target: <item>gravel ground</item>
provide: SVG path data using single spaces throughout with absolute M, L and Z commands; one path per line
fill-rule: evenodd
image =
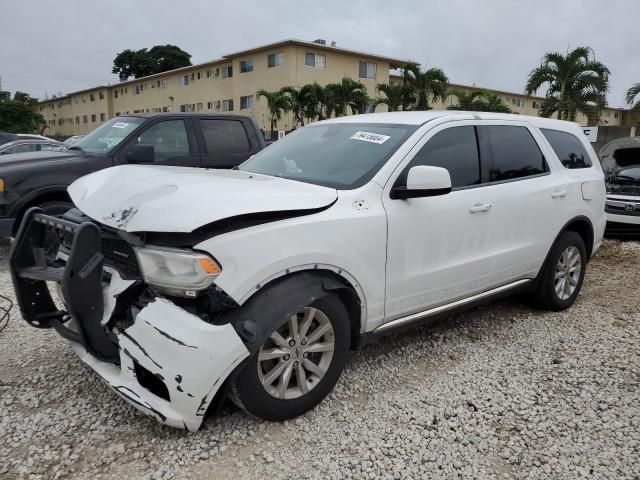
M 589 266 L 582 293 L 573 309 L 559 313 L 535 311 L 514 299 L 496 302 L 431 326 L 392 336 L 353 355 L 334 392 L 317 409 L 298 419 L 280 424 L 259 421 L 227 406 L 219 416 L 208 418 L 198 433 L 188 433 L 162 426 L 125 404 L 74 356 L 69 346 L 51 330 L 35 330 L 20 321 L 16 311 L 9 326 L 0 336 L 0 477 L 45 479 L 196 478 L 543 478 L 566 479 L 585 478 L 640 479 L 640 274 L 640 242 L 608 240 Z M 4 268 L 0 273 L 0 293 L 12 294 L 9 276 Z

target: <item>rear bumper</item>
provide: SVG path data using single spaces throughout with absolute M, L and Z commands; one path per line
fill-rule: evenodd
M 16 294 L 24 320 L 38 328 L 54 327 L 61 335 L 69 340 L 78 356 L 126 401 L 164 424 L 193 431 L 197 430 L 210 403 L 225 379 L 249 354 L 244 344 L 231 325 L 212 325 L 161 297 L 149 298 L 142 307 L 126 304 L 127 290 L 142 286 L 140 280 L 124 280 L 116 271 L 104 266 L 99 228 L 89 221 L 79 224 L 43 215 L 37 208 L 26 213 L 10 254 L 10 266 Z M 62 267 L 44 256 L 44 226 L 53 227 L 73 236 L 71 251 Z M 65 311 L 57 310 L 46 282 L 58 282 L 65 306 Z M 129 315 L 131 322 L 117 327 L 113 318 L 124 311 Z

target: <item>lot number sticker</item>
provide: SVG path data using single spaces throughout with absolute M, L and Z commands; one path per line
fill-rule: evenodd
M 379 144 L 382 144 L 388 140 L 391 137 L 389 136 L 375 133 L 359 131 L 349 138 L 356 140 Z
M 128 125 L 128 123 L 122 122 L 118 122 L 113 125 L 113 128 L 126 128 Z

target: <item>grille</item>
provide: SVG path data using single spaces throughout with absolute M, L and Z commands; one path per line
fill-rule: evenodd
M 102 253 L 105 258 L 105 263 L 116 270 L 126 279 L 140 278 L 140 272 L 139 267 L 135 253 L 131 245 L 124 240 L 118 237 L 113 237 L 108 234 L 103 234 L 102 239 Z
M 101 238 L 101 251 L 104 256 L 104 263 L 110 267 L 116 270 L 126 279 L 137 279 L 141 277 L 139 267 L 135 253 L 131 245 L 127 242 L 113 233 L 106 231 L 103 228 Z M 64 249 L 68 252 L 70 252 L 74 234 L 73 232 L 63 231 L 61 234 L 61 242 Z

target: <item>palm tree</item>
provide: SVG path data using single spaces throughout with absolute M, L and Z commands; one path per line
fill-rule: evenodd
M 391 84 L 379 83 L 377 87 L 378 92 L 384 93 L 386 97 L 384 98 L 380 98 L 376 101 L 376 105 L 385 104 L 388 106 L 388 111 L 396 111 L 401 107 L 403 111 L 416 100 L 414 92 L 411 86 L 399 84 Z
M 540 66 L 531 71 L 525 90 L 528 95 L 535 93 L 542 85 L 547 85 L 546 97 L 541 106 L 540 115 L 548 118 L 557 111 L 557 119 L 574 120 L 578 112 L 586 114 L 590 121 L 598 121 L 602 109 L 606 104 L 606 93 L 609 88 L 609 69 L 603 64 L 595 60 L 592 49 L 588 47 L 578 47 L 565 55 L 555 52 L 550 52 L 545 55 Z
M 361 111 L 363 102 L 365 103 L 365 109 L 368 101 L 368 97 L 366 97 L 366 88 L 363 84 L 348 77 L 343 77 L 340 83 L 327 84 L 325 88 L 325 106 L 327 110 L 327 116 L 334 112 L 338 116 L 347 115 L 347 107 L 351 107 L 353 111 Z
M 627 104 L 631 105 L 631 109 L 640 109 L 640 83 L 635 83 L 626 93 L 626 100 Z M 638 100 L 634 102 L 637 96 Z
M 418 63 L 414 62 L 410 62 L 404 66 L 403 70 L 404 84 L 413 87 L 418 97 L 415 107 L 416 110 L 430 110 L 429 101 L 435 101 L 440 98 L 444 101 L 447 95 L 448 79 L 444 71 L 438 68 L 432 68 L 422 71 Z
M 288 97 L 290 108 L 294 115 L 294 119 L 297 126 L 298 122 L 301 126 L 304 126 L 304 104 L 305 100 L 303 94 L 304 96 L 302 89 L 299 90 L 292 86 L 285 86 L 280 89 L 280 92 Z
M 476 111 L 489 112 L 511 113 L 510 109 L 502 100 L 499 96 L 491 92 L 483 90 L 478 90 L 467 92 L 458 90 L 454 90 L 450 93 L 455 96 L 457 100 L 457 105 L 452 105 L 447 107 L 448 110 Z
M 263 89 L 259 89 L 256 94 L 257 98 L 263 97 L 267 100 L 267 104 L 270 115 L 271 124 L 270 125 L 271 135 L 273 133 L 276 122 L 281 119 L 282 114 L 291 110 L 291 105 L 288 96 L 280 91 L 270 92 Z
M 319 83 L 316 82 L 304 85 L 300 90 L 300 95 L 302 99 L 303 111 L 303 115 L 310 121 L 316 119 L 321 120 L 325 119 L 324 112 L 325 90 Z

